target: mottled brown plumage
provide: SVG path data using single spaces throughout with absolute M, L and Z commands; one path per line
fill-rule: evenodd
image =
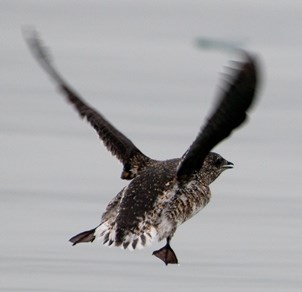
M 97 227 L 74 236 L 70 240 L 74 245 L 81 242 L 90 242 L 96 239 L 102 239 L 103 243 L 110 246 L 119 246 L 125 249 L 132 249 L 141 248 L 150 244 L 155 240 L 167 239 L 166 246 L 152 253 L 166 264 L 173 264 L 178 263 L 177 257 L 170 245 L 170 241 L 179 225 L 189 219 L 207 205 L 211 197 L 209 186 L 225 169 L 231 168 L 233 164 L 227 161 L 218 154 L 210 152 L 214 146 L 230 135 L 232 131 L 243 123 L 246 118 L 248 109 L 254 100 L 257 82 L 257 76 L 255 58 L 244 52 L 245 61 L 231 76 L 213 112 L 192 144 L 181 158 L 162 161 L 152 159 L 143 154 L 131 141 L 113 126 L 99 113 L 87 104 L 83 100 L 64 80 L 52 64 L 35 32 L 25 35 L 29 46 L 37 60 L 59 87 L 68 100 L 75 108 L 81 116 L 86 118 L 96 131 L 108 150 L 122 162 L 123 166 L 122 178 L 131 180 L 129 184 L 109 203 L 102 217 L 101 222 Z

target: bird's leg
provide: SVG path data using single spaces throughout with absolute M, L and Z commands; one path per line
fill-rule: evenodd
M 176 255 L 170 245 L 170 242 L 171 238 L 169 237 L 168 236 L 166 245 L 160 249 L 153 252 L 153 256 L 154 255 L 163 261 L 166 265 L 171 264 L 178 264 L 178 261 Z

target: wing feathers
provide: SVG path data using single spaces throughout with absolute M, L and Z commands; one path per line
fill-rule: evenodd
M 79 113 L 81 117 L 86 118 L 87 120 L 96 131 L 108 150 L 120 160 L 124 165 L 124 170 L 122 174 L 122 179 L 131 179 L 135 176 L 137 171 L 152 161 L 151 159 L 146 156 L 124 135 L 106 120 L 101 114 L 84 102 L 82 98 L 70 87 L 67 84 L 62 77 L 54 67 L 47 51 L 35 31 L 27 31 L 25 34 L 25 38 L 34 56 L 43 68 L 58 85 L 60 89 L 69 101 Z
M 212 114 L 186 153 L 185 153 L 177 171 L 177 176 L 179 180 L 182 176 L 187 176 L 201 169 L 204 159 L 213 147 L 230 135 L 232 131 L 243 123 L 246 119 L 248 110 L 255 98 L 257 79 L 257 69 L 255 58 L 245 52 L 246 61 L 242 65 L 240 69 L 235 71 L 236 73 L 232 80 L 228 80 L 220 98 Z

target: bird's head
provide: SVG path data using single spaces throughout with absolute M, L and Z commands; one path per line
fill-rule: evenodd
M 228 161 L 218 154 L 213 152 L 210 152 L 205 159 L 201 170 L 201 174 L 203 179 L 205 183 L 209 184 L 213 182 L 224 170 L 228 169 L 233 168 L 234 164 L 233 163 Z

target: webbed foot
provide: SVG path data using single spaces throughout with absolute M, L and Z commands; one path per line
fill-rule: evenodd
M 163 261 L 166 265 L 171 264 L 178 264 L 178 260 L 175 253 L 171 247 L 169 243 L 170 240 L 168 238 L 167 243 L 163 248 L 162 248 L 153 252 L 153 256 L 154 255 Z

